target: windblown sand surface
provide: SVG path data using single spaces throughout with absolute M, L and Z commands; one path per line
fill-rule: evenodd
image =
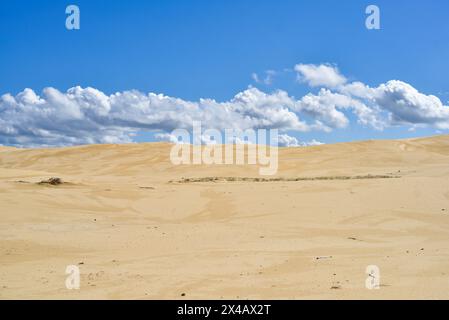
M 110 145 L 31 150 L 0 148 L 0 298 L 123 299 L 221 299 L 312 299 L 449 298 L 449 135 L 431 138 L 397 141 L 373 141 L 280 150 L 280 169 L 278 175 L 261 182 L 257 166 L 172 166 L 169 160 L 170 144 Z M 66 265 L 78 265 L 81 271 L 81 290 L 66 290 Z M 377 265 L 382 273 L 380 290 L 365 289 L 366 270 L 367 265 Z M 68 184 L 37 183 L 57 176 Z

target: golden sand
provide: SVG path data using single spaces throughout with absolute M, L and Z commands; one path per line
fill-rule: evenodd
M 371 141 L 279 150 L 279 174 L 264 181 L 258 180 L 258 166 L 173 166 L 169 160 L 170 144 L 99 145 L 54 149 L 28 149 L 0 148 L 0 298 L 99 299 L 310 299 L 318 298 L 333 299 L 449 298 L 449 135 L 429 138 L 394 141 Z M 81 289 L 69 291 L 65 285 L 67 265 L 77 265 L 81 272 Z M 365 286 L 367 265 L 377 265 L 380 270 L 380 290 L 368 290 Z M 64 184 L 38 183 L 57 176 Z

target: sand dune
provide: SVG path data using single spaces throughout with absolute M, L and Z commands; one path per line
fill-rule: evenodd
M 258 183 L 258 166 L 173 166 L 169 160 L 170 144 L 95 145 L 54 149 L 20 149 L 0 147 L 0 298 L 123 299 L 221 299 L 308 299 L 319 298 L 332 299 L 449 298 L 449 135 L 429 138 L 394 141 L 369 141 L 279 150 L 279 173 L 263 183 Z M 81 272 L 81 290 L 69 290 L 65 288 L 66 265 L 78 265 Z M 368 290 L 365 286 L 367 265 L 377 265 L 380 269 L 380 290 Z M 56 185 L 39 182 L 58 176 L 64 183 Z

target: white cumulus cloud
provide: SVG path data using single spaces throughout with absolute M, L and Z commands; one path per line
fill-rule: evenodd
M 75 87 L 63 92 L 53 88 L 46 88 L 39 94 L 28 88 L 15 95 L 7 93 L 0 97 L 0 144 L 6 145 L 32 147 L 37 146 L 60 146 L 99 143 L 131 143 L 138 132 L 154 132 L 156 139 L 174 142 L 178 141 L 169 134 L 176 129 L 191 130 L 193 122 L 201 122 L 203 129 L 215 129 L 221 131 L 228 129 L 278 129 L 283 134 L 288 131 L 299 132 L 343 130 L 351 125 L 351 119 L 355 118 L 358 125 L 379 130 L 399 125 L 412 129 L 428 126 L 441 130 L 449 130 L 449 107 L 436 96 L 422 93 L 409 84 L 398 80 L 392 80 L 372 88 L 360 81 L 350 82 L 332 65 L 297 64 L 295 69 L 302 81 L 313 87 L 319 87 L 317 92 L 309 93 L 298 99 L 281 90 L 266 93 L 252 86 L 224 102 L 208 98 L 191 101 L 154 93 L 143 93 L 135 90 L 120 92 L 108 95 L 95 88 Z M 281 144 L 288 146 L 300 146 L 305 144 L 285 134 L 280 139 Z M 204 143 L 215 143 L 204 138 Z
M 306 131 L 310 129 L 307 123 L 300 120 L 298 115 L 290 109 L 294 101 L 286 92 L 278 91 L 271 94 L 264 93 L 255 88 L 251 88 L 239 93 L 229 101 L 219 102 L 212 99 L 201 99 L 195 102 L 153 93 L 146 94 L 136 91 L 119 92 L 108 96 L 96 89 L 76 87 L 63 93 L 53 88 L 45 88 L 39 97 L 32 89 L 26 89 L 15 96 L 7 93 L 0 98 L 0 144 L 19 146 L 55 146 L 100 143 L 124 143 L 132 141 L 132 135 L 139 131 L 160 131 L 168 133 L 176 129 L 191 129 L 193 121 L 200 121 L 205 129 L 259 129 L 257 128 Z
M 278 137 L 278 145 L 281 147 L 299 147 L 314 146 L 323 145 L 323 143 L 318 141 L 314 139 L 308 142 L 303 142 L 298 140 L 298 139 L 287 134 L 280 134 Z
M 345 128 L 348 124 L 348 119 L 341 111 L 349 109 L 356 115 L 359 123 L 380 130 L 393 125 L 406 125 L 414 127 L 421 126 L 430 126 L 440 129 L 449 129 L 449 106 L 443 104 L 437 96 L 423 94 L 411 85 L 399 80 L 392 80 L 373 88 L 359 81 L 348 83 L 347 79 L 341 75 L 337 68 L 329 65 L 308 65 L 300 64 L 295 67 L 299 77 L 313 87 L 322 87 L 317 95 L 309 94 L 302 98 L 297 108 L 315 117 L 331 128 Z
M 323 87 L 333 88 L 342 85 L 347 81 L 345 77 L 341 75 L 337 67 L 325 64 L 318 65 L 310 64 L 297 64 L 294 69 L 298 74 L 298 78 L 302 81 L 307 83 L 311 86 L 314 87 L 325 86 Z

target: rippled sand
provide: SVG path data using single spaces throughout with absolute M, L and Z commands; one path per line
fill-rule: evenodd
M 169 160 L 170 144 L 98 145 L 68 148 L 23 150 L 0 147 L 0 298 L 101 299 L 236 299 L 306 299 L 321 298 L 332 299 L 449 298 L 449 135 L 430 138 L 396 141 L 372 141 L 280 150 L 280 168 L 277 176 L 261 182 L 257 166 L 172 166 Z M 81 272 L 81 290 L 69 290 L 65 288 L 66 265 L 77 265 Z M 376 290 L 365 289 L 366 268 L 369 264 L 380 267 L 380 288 Z M 65 183 L 58 185 L 39 182 L 58 176 Z

